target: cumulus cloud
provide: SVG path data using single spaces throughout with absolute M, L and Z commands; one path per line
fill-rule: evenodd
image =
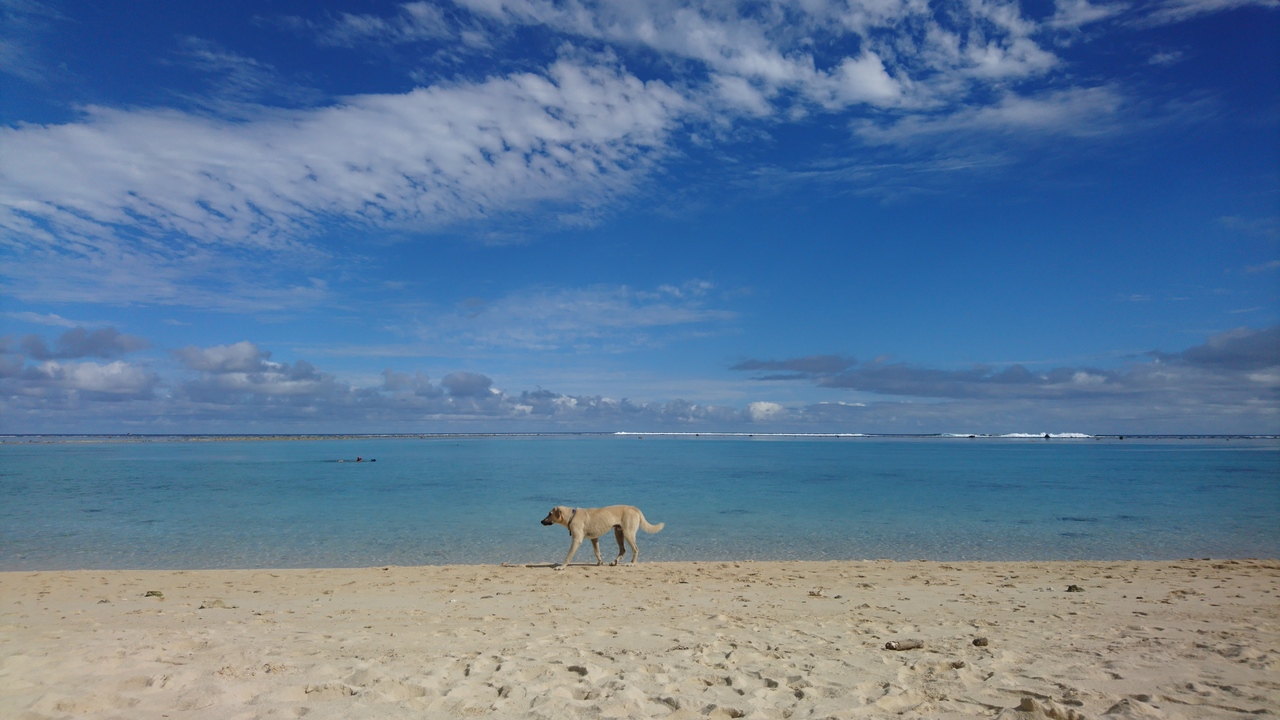
M 125 398 L 140 398 L 149 396 L 158 379 L 154 374 L 123 361 L 115 361 L 110 363 L 78 362 L 61 363 L 47 360 L 25 375 L 34 385 L 53 387 L 67 391 L 81 391 L 110 399 Z
M 768 403 L 751 410 L 679 400 L 645 403 L 602 396 L 572 395 L 542 389 L 510 393 L 496 389 L 489 375 L 463 369 L 446 374 L 437 385 L 421 372 L 383 371 L 380 383 L 366 386 L 344 381 L 302 359 L 289 363 L 272 360 L 272 352 L 250 341 L 207 347 L 186 347 L 172 353 L 182 372 L 164 380 L 150 369 L 118 360 L 109 363 L 48 361 L 26 365 L 12 338 L 0 337 L 0 430 L 8 432 L 64 432 L 100 428 L 118 431 L 122 424 L 154 431 L 217 432 L 413 431 L 433 428 L 460 430 L 671 428 L 713 423 L 733 425 L 769 415 Z
M 184 365 L 193 370 L 217 374 L 238 372 L 243 373 L 264 371 L 269 367 L 268 363 L 271 353 L 262 350 L 252 342 L 242 341 L 232 345 L 216 346 L 205 348 L 190 346 L 176 351 L 176 355 Z
M 791 370 L 791 374 L 763 376 L 757 379 L 809 380 L 824 387 L 849 389 L 882 395 L 920 398 L 1067 399 L 1132 396 L 1164 392 L 1222 392 L 1228 388 L 1241 395 L 1274 396 L 1279 388 L 1250 373 L 1280 368 L 1280 325 L 1260 330 L 1241 328 L 1210 337 L 1207 342 L 1178 353 L 1148 352 L 1155 362 L 1136 363 L 1122 370 L 1084 367 L 1059 367 L 1035 372 L 1020 364 L 999 368 L 982 366 L 958 370 L 947 370 L 880 361 L 857 365 L 853 359 L 840 356 L 818 356 L 777 361 L 748 360 L 730 367 L 734 370 Z
M 396 398 L 405 399 L 414 397 L 423 398 L 437 398 L 443 396 L 443 390 L 433 385 L 428 377 L 420 372 L 410 373 L 401 373 L 386 369 L 383 373 L 383 382 L 382 389 L 391 393 Z
M 1176 353 L 1153 353 L 1120 369 L 1063 367 L 1037 372 L 1022 366 L 945 370 L 878 361 L 863 363 L 838 355 L 775 360 L 747 360 L 735 365 L 742 372 L 790 372 L 790 378 L 834 391 L 866 393 L 859 401 L 834 400 L 803 405 L 760 399 L 737 406 L 678 399 L 644 402 L 601 395 L 578 395 L 545 389 L 511 392 L 495 388 L 492 377 L 472 370 L 451 371 L 435 384 L 422 372 L 383 371 L 379 382 L 367 386 L 345 381 L 301 359 L 287 364 L 271 360 L 271 352 L 247 341 L 219 346 L 186 348 L 174 353 L 185 373 L 163 380 L 149 368 L 119 360 L 110 362 L 46 361 L 24 364 L 13 339 L 0 339 L 0 428 L 7 432 L 65 431 L 98 420 L 111 429 L 125 422 L 154 430 L 192 432 L 413 432 L 431 430 L 633 430 L 857 432 L 1165 432 L 1280 432 L 1280 353 L 1276 353 L 1277 327 L 1259 330 L 1239 329 L 1211 337 L 1204 343 Z
M 0 415 L 17 407 L 39 411 L 43 409 L 64 410 L 102 402 L 140 401 L 150 399 L 161 381 L 157 374 L 145 366 L 113 358 L 150 347 L 150 343 L 142 338 L 121 333 L 111 327 L 90 331 L 82 327 L 76 327 L 61 334 L 50 348 L 39 335 L 26 335 L 19 339 L 0 335 Z M 108 359 L 112 362 L 96 362 L 85 358 Z
M 763 361 L 748 360 L 732 367 L 740 371 L 791 370 L 790 374 L 761 376 L 757 379 L 808 381 L 821 387 L 856 391 L 883 398 L 880 402 L 852 406 L 824 403 L 794 410 L 789 416 L 796 421 L 833 422 L 840 417 L 868 422 L 897 423 L 896 418 L 928 419 L 934 432 L 945 419 L 962 420 L 966 414 L 1008 427 L 1022 417 L 1057 417 L 1061 422 L 1072 417 L 1113 428 L 1124 421 L 1185 433 L 1189 427 L 1215 433 L 1229 423 L 1234 432 L 1273 432 L 1280 428 L 1280 325 L 1262 329 L 1241 328 L 1212 336 L 1204 343 L 1176 353 L 1154 351 L 1146 355 L 1151 360 L 1134 362 L 1123 368 L 1059 367 L 1035 372 L 1022 365 L 948 370 L 881 361 L 858 364 L 838 356 Z
M 142 338 L 121 333 L 113 327 L 109 327 L 91 331 L 81 327 L 76 327 L 62 334 L 56 341 L 53 349 L 49 348 L 40 336 L 32 334 L 23 337 L 20 344 L 26 354 L 35 360 L 66 359 L 75 359 L 89 357 L 110 358 L 144 349 L 150 346 L 149 342 Z
M 757 401 L 748 404 L 747 411 L 748 417 L 754 422 L 766 422 L 777 417 L 784 412 L 785 408 L 781 405 L 777 403 L 765 401 Z
M 452 397 L 488 397 L 495 392 L 491 389 L 492 381 L 489 377 L 481 374 L 463 371 L 449 373 L 441 380 L 441 384 Z
M 1161 356 L 1169 359 L 1178 360 L 1194 366 L 1237 371 L 1256 371 L 1280 366 L 1280 325 L 1261 330 L 1239 328 L 1210 337 L 1205 344 L 1190 348 L 1173 357 Z
M 287 403 L 294 402 L 295 398 L 305 402 L 310 398 L 328 393 L 343 391 L 332 376 L 320 372 L 308 362 L 301 360 L 291 364 L 270 361 L 271 353 L 248 341 L 242 341 L 236 344 L 206 348 L 189 347 L 176 351 L 175 355 L 187 368 L 200 372 L 200 378 L 183 383 L 177 387 L 176 394 L 197 401 L 215 403 L 251 403 L 254 398 L 265 399 L 269 403 L 281 398 Z
M 180 418 L 188 422 L 235 423 L 241 428 L 263 423 L 294 427 L 303 422 L 306 427 L 330 426 L 412 430 L 415 423 L 446 423 L 456 428 L 514 429 L 524 422 L 546 423 L 541 429 L 614 427 L 632 422 L 644 427 L 678 425 L 707 421 L 746 422 L 751 414 L 741 409 L 675 400 L 657 403 L 634 403 L 626 399 L 564 394 L 545 390 L 508 393 L 494 388 L 492 377 L 465 369 L 448 373 L 436 385 L 424 373 L 384 370 L 379 384 L 366 387 L 344 382 L 302 360 L 284 364 L 270 360 L 270 352 L 244 340 L 231 345 L 184 349 L 175 354 L 195 376 L 176 382 L 171 395 L 152 409 L 159 417 Z

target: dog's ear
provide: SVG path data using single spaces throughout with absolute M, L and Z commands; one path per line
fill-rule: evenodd
M 553 514 L 557 522 L 564 519 L 564 515 L 563 511 L 561 507 L 558 506 L 553 509 Z

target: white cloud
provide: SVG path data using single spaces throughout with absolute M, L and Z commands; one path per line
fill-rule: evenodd
M 1031 97 L 1007 94 L 997 103 L 938 115 L 914 115 L 902 117 L 887 124 L 880 124 L 870 121 L 857 121 L 853 126 L 855 133 L 868 142 L 879 144 L 900 144 L 935 138 L 954 139 L 959 137 L 1017 135 L 1031 136 L 1048 134 L 1086 137 L 1113 132 L 1125 103 L 1124 97 L 1115 87 L 1099 86 L 1055 91 Z
M 1276 398 L 1277 387 L 1259 389 L 1252 381 L 1240 382 L 1245 373 L 1280 368 L 1280 325 L 1263 329 L 1239 328 L 1209 337 L 1205 343 L 1175 354 L 1152 352 L 1147 355 L 1154 360 L 1134 363 L 1122 370 L 1063 367 L 1035 372 L 1018 363 L 1000 369 L 984 366 L 961 370 L 945 370 L 898 363 L 854 363 L 852 358 L 821 356 L 783 360 L 747 360 L 730 368 L 745 371 L 785 371 L 758 379 L 810 381 L 822 387 L 841 388 L 902 398 L 1005 401 L 1096 401 L 1133 404 L 1140 397 L 1146 402 L 1176 398 L 1179 402 L 1236 405 Z
M 1197 16 L 1227 11 L 1250 6 L 1268 8 L 1280 8 L 1280 0 L 1164 0 L 1154 4 L 1138 22 L 1142 25 L 1160 25 L 1181 22 Z
M 67 362 L 47 361 L 38 366 L 36 373 L 67 390 L 83 391 L 116 395 L 139 395 L 150 391 L 156 381 L 155 375 L 121 360 L 104 364 L 92 362 Z
M 1126 11 L 1129 6 L 1123 3 L 1094 4 L 1086 0 L 1058 0 L 1055 14 L 1049 21 L 1050 26 L 1059 29 L 1075 30 L 1083 26 L 1116 16 Z
M 1171 65 L 1182 61 L 1186 55 L 1180 51 L 1161 51 L 1153 54 L 1148 60 L 1149 64 L 1158 66 Z
M 686 102 L 662 82 L 644 82 L 616 68 L 564 60 L 551 65 L 546 75 L 519 74 L 475 84 L 442 85 L 399 95 L 360 95 L 328 108 L 289 111 L 261 109 L 253 120 L 237 122 L 161 109 L 129 110 L 91 108 L 85 121 L 63 125 L 0 128 L 0 228 L 9 247 L 25 255 L 24 262 L 5 266 L 18 296 L 64 300 L 95 293 L 102 285 L 121 289 L 141 283 L 140 298 L 150 302 L 194 302 L 182 280 L 205 271 L 233 282 L 253 273 L 243 254 L 289 254 L 316 266 L 323 257 L 303 242 L 306 236 L 332 220 L 372 228 L 420 231 L 547 202 L 579 207 L 597 206 L 631 189 L 664 147 L 665 137 Z M 277 291 L 258 300 L 288 305 L 291 293 Z M 224 287 L 204 300 L 236 297 Z
M 759 103 L 742 104 L 743 96 L 724 89 L 746 87 L 727 82 L 732 77 L 755 88 L 761 96 L 789 103 L 788 92 L 831 111 L 861 104 L 875 107 L 924 106 L 965 92 L 971 82 L 1037 76 L 1056 66 L 1058 59 L 1031 37 L 1041 28 L 1022 17 L 1016 3 L 982 0 L 940 10 L 917 0 L 891 0 L 739 3 L 714 1 L 637 3 L 609 1 L 492 0 L 461 0 L 457 3 L 491 20 L 508 24 L 541 26 L 569 35 L 628 46 L 637 46 L 702 64 L 713 77 L 721 98 L 760 115 Z M 850 55 L 832 59 L 814 48 L 849 44 L 856 48 Z
M 370 386 L 344 382 L 300 359 L 292 364 L 269 361 L 270 352 L 248 341 L 182 352 L 188 373 L 170 380 L 171 393 L 154 393 L 161 380 L 146 369 L 120 361 L 106 363 L 53 361 L 22 367 L 0 341 L 0 431 L 13 432 L 84 431 L 98 417 L 108 429 L 125 422 L 180 431 L 294 432 L 417 432 L 425 429 L 532 430 L 684 429 L 766 431 L 953 432 L 957 431 L 1010 432 L 1049 427 L 1091 432 L 1185 432 L 1275 433 L 1280 422 L 1280 326 L 1259 330 L 1243 328 L 1212 336 L 1203 344 L 1175 353 L 1152 353 L 1120 370 L 1063 367 L 1035 373 L 1019 366 L 953 371 L 878 362 L 859 364 L 841 355 L 740 363 L 739 370 L 794 371 L 792 379 L 843 394 L 853 387 L 884 399 L 878 402 L 822 402 L 791 408 L 776 402 L 758 400 L 739 407 L 682 400 L 634 402 L 617 395 L 576 395 L 541 389 L 513 393 L 496 388 L 490 376 L 467 369 L 449 373 L 436 386 L 424 374 L 387 371 Z
M 1247 217 L 1235 216 L 1222 216 L 1217 221 L 1224 227 L 1241 232 L 1245 234 L 1275 239 L 1280 239 L 1280 216 Z
M 4 0 L 0 5 L 0 72 L 33 84 L 43 84 L 53 80 L 65 79 L 67 72 L 55 63 L 51 63 L 42 50 L 42 42 L 58 22 L 65 20 L 55 9 L 37 0 Z
M 748 80 L 740 77 L 715 74 L 711 78 L 717 100 L 726 107 L 754 116 L 763 117 L 772 114 L 773 109 L 766 95 Z
M 458 371 L 449 374 L 442 378 L 440 384 L 452 397 L 464 397 L 487 398 L 500 392 L 492 388 L 492 379 L 482 374 L 464 371 Z
M 286 109 L 248 104 L 272 99 L 289 104 L 290 92 L 265 63 L 195 38 L 179 39 L 183 58 L 220 78 L 202 114 L 163 108 L 89 107 L 76 123 L 0 127 L 0 245 L 19 260 L 0 267 L 10 293 L 26 300 L 187 305 L 241 312 L 311 306 L 331 296 L 320 275 L 344 259 L 344 249 L 321 245 L 316 236 L 327 231 L 420 233 L 531 210 L 569 225 L 586 222 L 639 188 L 663 160 L 679 153 L 681 126 L 711 124 L 717 132 L 738 122 L 783 122 L 806 115 L 842 113 L 861 141 L 880 145 L 1010 136 L 1095 135 L 1116 131 L 1120 112 L 1135 106 L 1116 83 L 1036 91 L 1047 77 L 1072 82 L 1053 44 L 1063 31 L 1120 14 L 1121 5 L 1062 0 L 1049 20 L 1033 21 L 1012 0 L 977 0 L 941 5 L 920 0 L 828 0 L 741 2 L 718 0 L 459 0 L 452 6 L 411 1 L 384 15 L 346 14 L 319 20 L 293 18 L 329 43 L 356 48 L 470 36 L 525 55 L 513 27 L 536 27 L 561 48 L 558 59 L 535 71 L 444 81 L 402 94 L 350 95 L 322 108 Z M 1151 16 L 1173 20 L 1250 4 L 1274 7 L 1280 0 L 1164 0 Z M 624 64 L 640 54 L 636 67 L 654 67 L 669 80 L 643 80 Z M 491 226 L 483 229 L 499 242 L 511 238 Z
M 398 95 L 356 96 L 336 106 L 306 111 L 266 111 L 249 123 L 234 123 L 165 110 L 90 109 L 86 122 L 54 126 L 21 126 L 0 131 L 0 178 L 3 182 L 4 226 L 15 234 L 33 232 L 33 222 L 50 224 L 62 236 L 94 237 L 117 226 L 144 226 L 158 234 L 175 233 L 201 241 L 277 248 L 325 218 L 343 218 L 372 226 L 423 229 L 532 201 L 571 201 L 581 192 L 596 200 L 629 185 L 642 148 L 658 146 L 684 101 L 662 83 L 646 83 L 613 69 L 561 61 L 544 76 L 523 74 L 472 85 L 440 86 Z
M 5 312 L 3 315 L 12 319 L 28 323 L 64 327 L 71 328 L 85 325 L 86 323 L 70 320 L 53 313 L 44 314 L 31 312 Z
M 736 312 L 707 305 L 710 284 L 701 281 L 691 281 L 679 287 L 667 285 L 653 290 L 601 285 L 582 288 L 532 288 L 489 300 L 475 298 L 453 312 L 431 315 L 402 330 L 424 341 L 487 348 L 525 349 L 551 351 L 564 349 L 618 351 L 661 343 L 671 333 L 693 328 L 716 327 L 737 318 Z
M 189 347 L 176 351 L 175 356 L 188 368 L 200 373 L 200 378 L 180 385 L 177 394 L 197 402 L 210 403 L 225 403 L 246 402 L 253 398 L 309 398 L 343 392 L 332 376 L 319 372 L 304 360 L 291 364 L 269 361 L 271 353 L 248 341 L 242 341 L 235 344 L 205 348 Z
M 785 412 L 785 408 L 781 405 L 777 403 L 764 401 L 758 401 L 749 403 L 747 410 L 747 414 L 753 422 L 765 422 L 774 419 Z
M 831 93 L 828 105 L 838 107 L 864 102 L 875 105 L 895 105 L 904 92 L 902 84 L 889 75 L 880 57 L 873 52 L 867 52 L 857 58 L 845 58 L 831 74 Z
M 354 46 L 365 42 L 406 43 L 450 37 L 452 32 L 440 8 L 426 2 L 410 2 L 400 6 L 397 14 L 389 18 L 366 14 L 342 13 L 337 20 L 318 30 L 318 36 L 322 43 L 340 46 Z
M 60 336 L 51 350 L 39 335 L 27 335 L 21 339 L 20 344 L 27 356 L 37 360 L 60 359 L 74 359 L 90 357 L 110 358 L 148 348 L 150 343 L 143 338 L 120 333 L 112 326 L 88 332 L 84 327 L 75 327 Z
M 262 351 L 253 343 L 246 340 L 230 345 L 216 346 L 207 348 L 189 347 L 178 350 L 175 354 L 188 368 L 199 371 L 214 373 L 247 372 L 256 372 L 268 369 L 269 352 Z
M 246 95 L 258 95 L 264 87 L 271 84 L 274 72 L 269 66 L 254 59 L 237 53 L 231 52 L 210 41 L 191 36 L 181 39 L 181 54 L 192 66 L 203 71 L 225 75 L 230 84 Z

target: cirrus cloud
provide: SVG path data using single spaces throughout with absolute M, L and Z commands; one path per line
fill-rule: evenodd
M 485 348 L 552 351 L 597 349 L 612 352 L 657 345 L 680 333 L 711 332 L 737 318 L 737 312 L 713 306 L 715 286 L 708 281 L 692 280 L 679 285 L 664 285 L 650 289 L 613 285 L 598 285 L 575 288 L 530 287 L 491 299 L 472 298 L 455 311 L 431 314 L 429 318 L 395 328 L 428 343 Z
M 471 84 L 443 84 L 402 94 L 354 96 L 330 107 L 302 110 L 258 109 L 252 118 L 235 121 L 165 109 L 87 108 L 84 121 L 70 124 L 0 128 L 0 244 L 24 261 L 5 265 L 14 293 L 27 299 L 75 299 L 65 287 L 68 276 L 91 288 L 88 295 L 166 303 L 193 303 L 183 280 L 196 276 L 232 285 L 202 295 L 203 302 L 231 308 L 241 297 L 235 282 L 268 257 L 286 256 L 305 267 L 323 267 L 333 256 L 305 239 L 335 224 L 374 229 L 421 232 L 542 203 L 558 204 L 574 212 L 589 211 L 632 189 L 665 147 L 665 139 L 683 111 L 685 98 L 660 81 L 644 82 L 616 66 L 565 59 L 552 64 L 544 74 L 522 73 Z M 315 302 L 315 293 L 276 289 L 252 299 L 257 306 Z

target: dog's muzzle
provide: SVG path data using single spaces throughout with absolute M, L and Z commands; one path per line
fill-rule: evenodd
M 545 519 L 541 521 L 541 525 L 548 526 L 554 524 L 551 520 L 547 519 Z

